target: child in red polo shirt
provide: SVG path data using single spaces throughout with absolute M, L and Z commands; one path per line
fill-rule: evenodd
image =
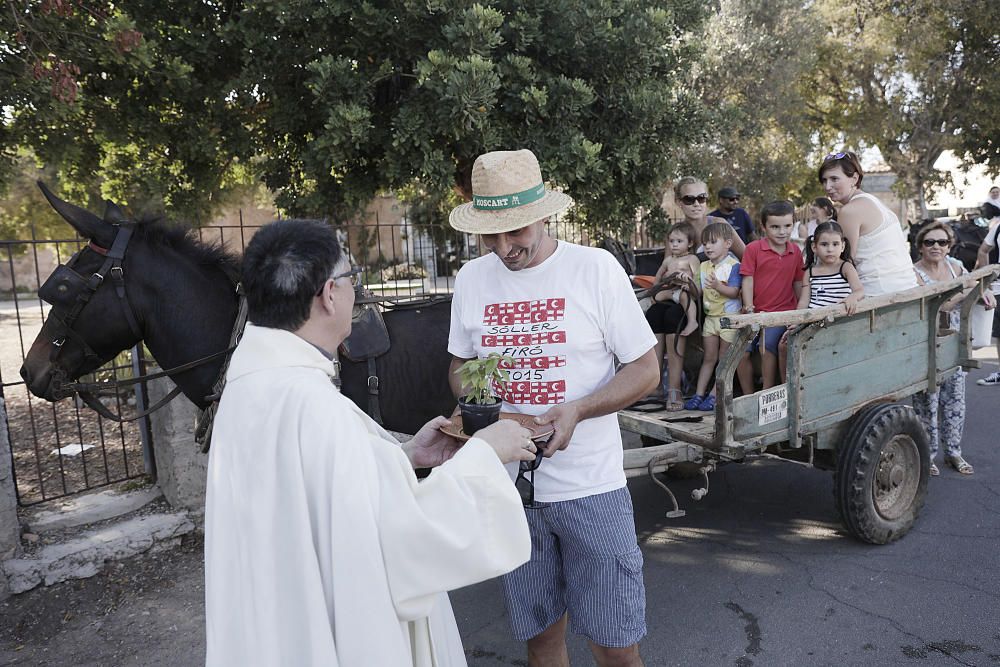
M 796 309 L 804 275 L 802 253 L 795 243 L 790 243 L 792 231 L 795 225 L 793 204 L 788 201 L 775 201 L 766 205 L 760 215 L 765 238 L 747 244 L 739 270 L 743 277 L 742 296 L 745 312 L 778 312 Z M 785 359 L 783 354 L 779 356 L 779 341 L 785 330 L 784 326 L 766 328 L 751 346 L 751 351 L 756 346 L 761 348 L 762 362 L 763 388 L 767 389 L 780 382 L 785 376 Z M 780 371 L 780 376 L 775 377 L 776 371 Z

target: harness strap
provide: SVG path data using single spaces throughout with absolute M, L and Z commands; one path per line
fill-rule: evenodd
M 224 361 L 217 379 L 212 389 L 212 394 L 205 398 L 209 403 L 207 408 L 200 413 L 196 421 L 195 436 L 195 442 L 201 445 L 203 454 L 209 450 L 215 417 L 222 394 L 225 387 L 228 368 L 232 357 L 230 353 Z M 247 300 L 241 282 L 236 281 L 236 291 L 239 301 L 238 312 L 231 334 L 229 352 L 233 351 L 241 338 L 246 325 L 248 310 Z
M 99 413 L 101 416 L 113 421 L 125 423 L 137 420 L 154 412 L 168 403 L 178 396 L 181 392 L 180 386 L 175 386 L 175 388 L 162 399 L 154 405 L 130 418 L 125 418 L 110 411 L 98 398 L 88 391 L 79 391 L 77 392 L 81 399 L 92 409 Z
M 194 368 L 214 359 L 232 352 L 235 348 L 231 347 L 172 368 L 134 378 L 115 381 L 112 385 L 116 387 L 129 386 L 150 380 L 156 379 L 183 372 Z M 107 387 L 112 383 L 100 382 L 91 383 L 60 383 L 58 389 L 67 390 L 71 393 L 95 392 Z
M 379 404 L 379 380 L 377 372 L 377 363 L 375 357 L 370 357 L 367 361 L 367 367 L 369 376 L 367 381 L 368 395 L 368 413 L 371 418 L 376 421 L 379 425 L 383 425 Z

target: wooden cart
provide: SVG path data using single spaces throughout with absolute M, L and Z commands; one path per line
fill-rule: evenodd
M 863 300 L 854 315 L 846 316 L 843 304 L 820 309 L 732 316 L 722 320 L 723 327 L 739 329 L 736 341 L 718 365 L 716 376 L 717 405 L 714 411 L 650 412 L 628 409 L 618 412 L 621 428 L 644 436 L 643 441 L 655 445 L 625 452 L 626 473 L 630 476 L 678 469 L 705 476 L 706 485 L 692 494 L 697 501 L 708 491 L 708 475 L 719 465 L 770 456 L 834 472 L 836 507 L 849 532 L 864 541 L 881 545 L 902 537 L 913 525 L 925 498 L 930 465 L 927 433 L 911 407 L 898 402 L 917 392 L 931 390 L 958 369 L 979 366 L 971 357 L 969 322 L 970 310 L 1000 269 L 994 264 L 954 280 Z M 761 327 L 795 325 L 789 334 L 786 381 L 773 388 L 737 398 L 733 393 L 734 373 L 742 354 Z M 961 300 L 962 324 L 959 332 L 939 327 L 941 307 L 947 300 L 971 286 L 975 287 Z

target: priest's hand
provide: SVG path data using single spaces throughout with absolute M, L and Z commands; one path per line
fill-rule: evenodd
M 483 440 L 492 447 L 500 460 L 504 464 L 516 461 L 534 461 L 537 447 L 531 439 L 531 432 L 513 420 L 502 419 L 490 425 L 476 431 L 475 438 Z
M 402 445 L 414 468 L 430 468 L 440 465 L 452 457 L 461 445 L 456 439 L 443 433 L 440 429 L 450 424 L 450 420 L 445 417 L 436 417 L 423 426 L 413 438 Z

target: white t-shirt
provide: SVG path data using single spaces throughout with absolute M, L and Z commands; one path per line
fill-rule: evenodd
M 539 416 L 555 405 L 588 396 L 614 378 L 616 357 L 622 364 L 635 361 L 655 345 L 655 339 L 624 272 L 609 252 L 559 241 L 556 251 L 539 266 L 511 272 L 494 253 L 472 260 L 460 270 L 455 283 L 448 351 L 458 358 L 484 357 L 493 351 L 516 358 L 510 382 L 503 392 L 503 410 Z M 558 502 L 611 491 L 625 486 L 622 443 L 616 413 L 579 422 L 568 447 L 545 460 L 534 473 L 535 499 L 540 502 Z M 518 467 L 514 463 L 507 468 L 514 477 Z

